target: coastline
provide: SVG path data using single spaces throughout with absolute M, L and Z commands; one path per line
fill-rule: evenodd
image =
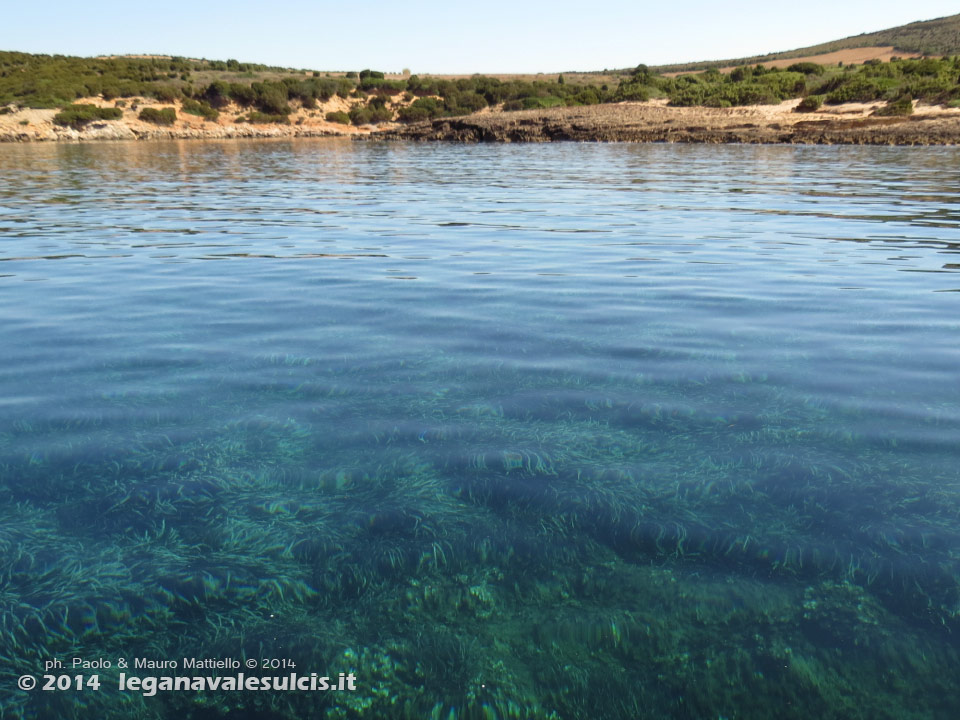
M 351 137 L 356 139 L 473 142 L 655 142 L 805 144 L 960 145 L 960 109 L 919 105 L 910 117 L 880 117 L 872 114 L 883 103 L 850 103 L 807 113 L 793 112 L 799 99 L 772 105 L 721 108 L 668 106 L 664 100 L 507 112 L 486 110 L 467 116 L 435 119 L 407 125 L 394 123 L 356 127 L 334 124 L 303 113 L 290 124 L 248 124 L 228 121 L 208 122 L 182 113 L 174 126 L 162 127 L 140 121 L 132 112 L 125 112 L 123 119 L 94 122 L 81 130 L 53 125 L 54 110 L 25 110 L 0 116 L 0 142 L 72 142 L 133 140 L 332 137 Z
M 661 101 L 556 108 L 505 113 L 489 112 L 463 117 L 437 119 L 376 133 L 373 137 L 394 140 L 481 142 L 541 142 L 564 141 L 798 144 L 960 145 L 960 110 L 929 106 L 917 106 L 913 115 L 905 117 L 884 117 L 872 115 L 883 103 L 849 103 L 807 113 L 793 112 L 800 100 L 790 100 L 779 104 L 728 108 L 672 107 Z

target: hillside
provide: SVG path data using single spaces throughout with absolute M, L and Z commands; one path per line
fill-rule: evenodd
M 370 70 L 343 73 L 273 67 L 231 60 L 213 61 L 164 56 L 80 57 L 0 52 L 0 129 L 7 139 L 71 139 L 92 136 L 252 136 L 281 132 L 324 134 L 399 122 L 406 124 L 485 112 L 499 113 L 657 100 L 673 106 L 726 108 L 778 104 L 795 99 L 798 113 L 851 103 L 884 103 L 870 110 L 883 117 L 912 115 L 915 102 L 960 110 L 960 55 L 932 58 L 908 57 L 910 47 L 946 48 L 960 33 L 960 15 L 792 51 L 798 59 L 786 59 L 790 53 L 781 53 L 761 65 L 762 58 L 720 61 L 713 65 L 741 64 L 721 73 L 714 67 L 698 74 L 657 72 L 642 65 L 619 76 L 578 74 L 549 76 L 459 77 L 396 75 Z M 892 57 L 895 45 L 865 47 L 887 55 L 863 57 L 865 50 L 835 49 L 846 43 L 899 42 L 901 57 Z
M 651 69 L 663 73 L 706 70 L 713 68 L 732 67 L 822 55 L 855 48 L 881 48 L 889 45 L 893 50 L 906 54 L 949 55 L 960 53 L 960 14 L 931 20 L 914 22 L 906 25 L 870 33 L 866 33 L 816 45 L 780 52 L 741 58 L 686 63 L 658 66 Z

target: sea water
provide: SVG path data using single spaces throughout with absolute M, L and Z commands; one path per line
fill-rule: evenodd
M 306 140 L 10 146 L 0 150 L 0 716 L 14 718 L 839 718 L 956 718 L 960 700 L 960 149 L 623 145 L 439 145 Z M 328 676 L 336 690 L 164 689 L 149 677 Z M 37 679 L 33 691 L 17 688 L 24 675 Z

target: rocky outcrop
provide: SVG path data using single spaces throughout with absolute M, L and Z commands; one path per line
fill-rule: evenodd
M 510 113 L 490 113 L 459 118 L 437 119 L 372 134 L 372 138 L 429 141 L 486 142 L 615 141 L 640 142 L 842 144 L 900 145 L 929 145 L 960 144 L 960 114 L 937 113 L 906 118 L 818 114 L 815 120 L 793 114 L 733 109 L 667 108 L 638 105 L 608 105 Z

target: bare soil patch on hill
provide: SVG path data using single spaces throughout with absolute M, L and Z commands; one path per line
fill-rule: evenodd
M 917 58 L 920 54 L 898 51 L 892 46 L 876 46 L 871 47 L 843 49 L 827 53 L 798 57 L 771 60 L 759 63 L 769 68 L 785 68 L 797 63 L 806 62 L 811 62 L 823 65 L 836 65 L 840 63 L 847 65 L 862 64 L 868 61 L 877 60 L 888 62 L 894 57 L 909 58 Z M 668 77 L 673 77 L 700 72 L 701 71 L 692 71 L 673 72 L 663 73 Z M 721 73 L 729 73 L 738 66 L 731 65 L 719 68 Z

